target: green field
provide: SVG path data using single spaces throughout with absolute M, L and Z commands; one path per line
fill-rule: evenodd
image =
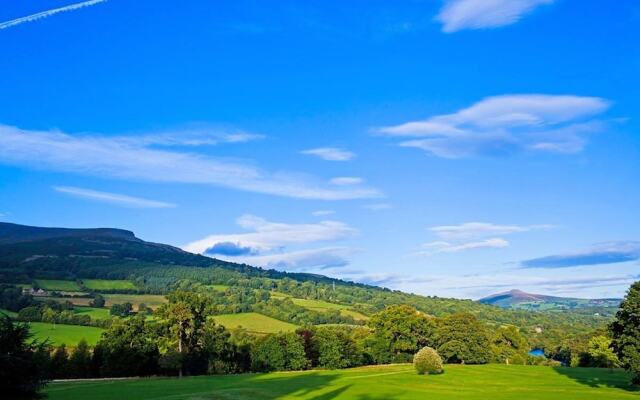
M 85 297 L 60 297 L 42 296 L 33 297 L 38 301 L 45 301 L 50 300 L 59 302 L 63 303 L 68 301 L 77 306 L 88 306 L 93 300 L 93 298 Z
M 358 312 L 351 310 L 349 306 L 340 304 L 332 303 L 320 300 L 315 300 L 295 298 L 291 298 L 292 302 L 297 305 L 304 307 L 311 310 L 322 312 L 326 310 L 332 309 L 339 310 L 342 315 L 349 316 L 353 317 L 356 320 L 367 320 L 368 317 Z
M 35 282 L 37 286 L 45 290 L 54 291 L 80 291 L 81 289 L 75 281 L 61 280 L 37 279 Z
M 225 292 L 230 286 L 228 285 L 216 284 L 214 285 L 207 285 L 203 286 L 205 287 L 212 290 L 220 292 Z
M 73 308 L 76 314 L 89 315 L 93 319 L 107 319 L 111 318 L 110 314 L 110 310 L 106 308 L 100 308 L 88 307 L 78 306 Z
M 141 379 L 121 381 L 101 381 L 51 384 L 46 391 L 50 400 L 106 400 L 126 398 L 139 400 L 156 399 L 172 400 L 221 399 L 229 400 L 298 399 L 328 400 L 333 399 L 368 400 L 539 400 L 590 400 L 639 399 L 640 394 L 631 390 L 627 383 L 629 377 L 623 372 L 594 369 L 553 368 L 549 367 L 492 365 L 478 366 L 447 366 L 445 374 L 433 376 L 418 376 L 410 365 L 390 365 L 335 371 L 316 371 L 226 376 L 209 376 L 178 379 Z
M 217 315 L 213 317 L 216 322 L 228 329 L 234 329 L 240 326 L 246 329 L 247 331 L 257 333 L 273 333 L 283 331 L 294 331 L 297 327 L 296 325 L 278 320 L 258 313 L 247 313 L 231 314 Z
M 84 337 L 90 345 L 95 345 L 99 339 L 103 329 L 95 327 L 55 324 L 36 322 L 31 322 L 29 325 L 31 331 L 38 340 L 43 340 L 48 339 L 51 344 L 58 345 L 63 343 L 70 347 L 73 347 Z
M 114 280 L 92 279 L 83 279 L 82 281 L 85 287 L 92 290 L 113 290 L 132 289 L 136 289 L 136 286 L 131 281 L 125 280 Z
M 167 302 L 167 299 L 162 295 L 146 295 L 124 294 L 102 294 L 106 301 L 106 306 L 109 307 L 115 304 L 120 304 L 128 302 L 133 305 L 134 310 L 136 310 L 139 304 L 143 303 L 150 307 L 154 309 Z

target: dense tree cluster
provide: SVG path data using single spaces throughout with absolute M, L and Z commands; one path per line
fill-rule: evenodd
M 634 375 L 634 383 L 640 384 L 640 280 L 632 285 L 623 301 L 614 321 L 611 325 L 610 328 L 613 339 L 611 346 L 618 357 L 623 366 Z

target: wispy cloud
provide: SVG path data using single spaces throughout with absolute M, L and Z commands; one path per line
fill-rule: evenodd
M 436 241 L 427 243 L 422 246 L 425 250 L 425 254 L 440 253 L 452 253 L 475 249 L 486 248 L 501 248 L 509 246 L 509 242 L 501 238 L 490 238 L 482 240 L 457 243 L 453 243 L 445 241 Z
M 81 198 L 114 204 L 126 207 L 139 208 L 172 208 L 177 206 L 175 204 L 125 195 L 99 191 L 75 187 L 61 186 L 55 186 L 51 188 L 58 192 Z
M 452 114 L 437 115 L 421 121 L 413 121 L 394 126 L 378 128 L 377 132 L 390 137 L 403 138 L 399 146 L 419 148 L 439 157 L 458 158 L 476 155 L 495 155 L 506 154 L 524 150 L 564 153 L 573 153 L 581 151 L 586 144 L 585 135 L 605 129 L 606 124 L 592 118 L 606 111 L 611 104 L 603 98 L 567 95 L 518 94 L 489 97 Z
M 478 29 L 499 27 L 512 24 L 520 20 L 524 15 L 529 13 L 539 6 L 553 3 L 555 0 L 446 0 L 436 19 L 443 24 L 443 31 L 449 33 L 465 29 Z
M 91 1 L 86 1 L 72 4 L 62 7 L 48 10 L 34 14 L 4 22 L 0 22 L 0 30 L 24 23 L 34 21 L 52 16 L 59 13 L 71 11 L 86 7 L 92 6 L 101 3 L 108 1 L 106 0 L 89 0 Z
M 196 152 L 200 147 L 190 147 L 191 151 L 186 151 L 180 147 L 183 143 L 176 143 L 177 138 L 168 140 L 169 135 L 164 133 L 155 138 L 151 135 L 129 136 L 73 135 L 56 131 L 42 131 L 26 130 L 0 124 L 0 162 L 28 167 L 122 179 L 216 185 L 252 192 L 296 198 L 328 200 L 338 200 L 380 197 L 380 192 L 373 188 L 362 186 L 340 187 L 324 183 L 318 178 L 304 174 L 283 172 L 273 173 L 259 169 L 251 164 L 217 158 Z
M 301 153 L 303 154 L 316 156 L 322 159 L 329 161 L 348 161 L 353 159 L 356 155 L 352 152 L 344 149 L 331 147 L 324 147 L 320 148 L 316 148 L 302 151 Z
M 341 268 L 349 264 L 349 259 L 355 253 L 354 249 L 347 247 L 323 247 L 323 248 L 299 250 L 299 251 L 276 253 L 235 258 L 234 261 L 267 268 L 290 271 L 321 272 L 328 269 Z
M 428 229 L 442 239 L 463 239 L 483 237 L 497 235 L 505 235 L 514 233 L 525 232 L 537 229 L 550 229 L 554 227 L 553 225 L 543 224 L 545 225 L 531 225 L 527 226 L 511 225 L 502 225 L 490 223 L 476 222 L 470 222 L 457 225 L 432 226 Z
M 552 225 L 530 225 L 526 226 L 512 225 L 502 225 L 490 223 L 478 222 L 470 222 L 457 225 L 451 225 L 435 226 L 428 229 L 441 240 L 429 242 L 422 245 L 422 250 L 418 254 L 430 255 L 438 253 L 454 253 L 469 250 L 485 248 L 503 248 L 509 246 L 509 242 L 503 238 L 497 236 L 503 236 L 540 229 L 550 229 L 555 227 Z
M 522 266 L 526 268 L 566 268 L 570 267 L 619 263 L 637 260 L 640 260 L 640 241 L 615 241 L 598 244 L 588 249 L 573 253 L 546 256 L 522 261 Z
M 330 180 L 330 183 L 334 185 L 343 186 L 358 185 L 363 183 L 365 181 L 361 178 L 357 177 L 335 177 Z
M 315 210 L 317 211 L 313 211 L 312 214 L 314 216 L 326 216 L 335 214 L 335 211 L 331 210 Z
M 392 208 L 391 204 L 385 203 L 373 203 L 371 204 L 367 204 L 363 205 L 363 208 L 369 210 L 374 211 L 378 211 L 387 210 Z

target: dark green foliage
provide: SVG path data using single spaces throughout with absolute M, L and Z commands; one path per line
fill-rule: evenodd
M 36 303 L 31 295 L 24 295 L 21 288 L 9 285 L 0 284 L 0 308 L 6 309 L 12 311 L 17 312 L 26 307 L 36 305 Z
M 305 369 L 308 365 L 308 361 L 305 356 L 305 350 L 301 337 L 294 333 L 280 333 L 265 336 L 257 340 L 251 348 L 251 362 L 253 370 L 262 372 Z
M 612 347 L 623 366 L 634 375 L 633 381 L 640 385 L 640 280 L 632 285 L 621 305 L 620 309 L 616 315 L 615 321 L 611 324 L 610 329 L 613 338 L 612 343 Z
M 46 384 L 47 366 L 46 358 L 42 356 L 48 353 L 44 345 L 30 341 L 29 329 L 26 325 L 15 323 L 7 317 L 1 317 L 0 322 L 0 382 L 2 386 L 1 391 L 3 398 L 27 398 L 35 396 L 40 389 Z
M 323 327 L 316 329 L 312 339 L 313 343 L 318 355 L 317 365 L 321 367 L 332 369 L 348 368 L 360 365 L 362 362 L 362 353 L 348 328 L 335 326 L 336 327 Z
M 132 312 L 133 308 L 132 304 L 127 302 L 128 303 L 118 304 L 114 304 L 111 306 L 110 313 L 113 316 L 125 317 L 129 316 Z
M 69 358 L 68 363 L 68 377 L 75 378 L 87 378 L 91 377 L 91 353 L 86 341 L 83 339 L 78 344 Z
M 103 296 L 99 294 L 95 294 L 93 300 L 88 304 L 92 307 L 101 308 L 105 306 L 105 300 Z
M 390 353 L 394 361 L 407 361 L 411 359 L 416 351 L 424 346 L 433 345 L 435 336 L 435 331 L 436 327 L 434 319 L 429 317 L 410 306 L 404 305 L 389 306 L 384 310 L 372 316 L 368 324 L 374 331 L 375 338 L 371 343 L 378 349 L 375 351 L 384 351 L 386 346 L 386 352 Z
M 65 345 L 63 344 L 56 348 L 51 358 L 50 366 L 51 370 L 52 378 L 56 379 L 60 379 L 65 378 L 69 376 L 68 353 Z
M 527 359 L 528 354 L 530 347 L 525 338 L 520 333 L 519 329 L 514 326 L 502 326 L 493 332 L 491 349 L 492 353 L 492 362 L 510 364 L 525 364 Z
M 111 328 L 104 332 L 102 337 L 94 349 L 94 369 L 98 369 L 100 376 L 107 377 L 136 376 L 147 376 L 157 373 L 159 353 L 157 343 L 152 334 L 151 329 L 142 318 L 135 317 L 115 323 Z
M 490 343 L 487 332 L 484 326 L 474 315 L 466 313 L 457 313 L 444 318 L 439 321 L 437 333 L 438 352 L 445 362 L 450 363 L 481 364 L 488 363 L 491 358 Z

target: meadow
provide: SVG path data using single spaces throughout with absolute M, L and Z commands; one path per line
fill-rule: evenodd
M 137 311 L 138 305 L 144 303 L 148 307 L 155 309 L 161 305 L 167 302 L 167 300 L 164 295 L 153 295 L 147 294 L 143 295 L 129 294 L 102 294 L 106 302 L 106 306 L 110 307 L 114 304 L 122 304 L 128 302 L 133 305 L 133 309 Z
M 250 332 L 263 334 L 268 333 L 272 333 L 294 331 L 297 327 L 296 325 L 278 320 L 258 313 L 249 312 L 249 313 L 230 314 L 218 315 L 213 317 L 216 322 L 221 325 L 230 330 L 235 329 L 240 326 Z
M 136 286 L 131 281 L 125 280 L 115 280 L 93 279 L 83 279 L 82 282 L 85 287 L 92 290 L 115 290 L 136 289 Z
M 50 344 L 57 345 L 64 344 L 69 347 L 75 347 L 80 340 L 84 338 L 89 345 L 95 345 L 98 341 L 103 330 L 101 328 L 85 326 L 56 324 L 37 322 L 29 322 L 30 330 L 36 339 L 40 341 L 48 340 Z
M 61 291 L 76 292 L 81 290 L 80 286 L 74 281 L 63 280 L 39 279 L 35 280 L 35 284 L 39 287 L 45 290 L 54 291 Z
M 484 365 L 480 366 L 448 365 L 444 374 L 432 376 L 418 376 L 410 364 L 354 368 L 346 370 L 290 372 L 220 376 L 204 376 L 179 379 L 171 378 L 156 378 L 110 381 L 106 380 L 97 381 L 54 383 L 45 391 L 50 400 L 108 400 L 126 398 L 167 400 L 224 399 L 233 400 L 292 399 L 327 400 L 331 399 L 370 400 L 416 400 L 420 399 L 439 400 L 590 400 L 639 399 L 640 394 L 628 385 L 629 377 L 626 373 L 616 370 L 530 366 Z

